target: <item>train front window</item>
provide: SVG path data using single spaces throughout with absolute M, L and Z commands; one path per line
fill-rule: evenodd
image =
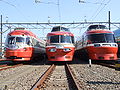
M 50 43 L 74 43 L 74 38 L 72 36 L 64 35 L 54 35 L 56 36 L 51 36 L 50 39 Z
M 8 40 L 8 44 L 15 44 L 15 37 L 9 37 Z
M 106 34 L 106 39 L 108 43 L 114 43 L 115 41 L 114 35 L 112 34 Z
M 106 29 L 108 28 L 104 25 L 91 25 L 90 27 L 89 25 L 88 31 L 92 29 Z
M 61 39 L 60 43 L 71 43 L 71 38 L 72 37 L 68 36 L 61 35 L 60 41 Z
M 24 42 L 24 38 L 20 37 L 16 37 L 16 42 L 20 43 Z
M 8 44 L 13 44 L 20 43 L 24 43 L 24 38 L 20 37 L 9 37 L 8 40 Z
M 59 35 L 53 35 L 55 36 L 51 36 L 50 39 L 50 43 L 59 43 Z
M 59 26 L 55 26 L 57 27 L 53 27 L 52 32 L 59 31 L 64 31 L 69 32 L 71 31 L 67 28 Z
M 108 34 L 102 33 L 104 34 L 94 34 L 88 35 L 88 39 L 93 43 L 114 43 L 115 41 L 113 34 Z

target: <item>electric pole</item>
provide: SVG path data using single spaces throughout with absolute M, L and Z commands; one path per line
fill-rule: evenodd
M 0 46 L 1 46 L 0 49 L 2 53 L 2 14 L 1 16 L 1 32 L 0 36 L 1 34 L 0 39 L 1 37 L 0 42 L 1 43 Z
M 109 31 L 110 29 L 110 23 L 111 25 L 110 18 L 110 10 L 108 14 L 108 17 L 109 21 L 108 19 L 109 27 Z

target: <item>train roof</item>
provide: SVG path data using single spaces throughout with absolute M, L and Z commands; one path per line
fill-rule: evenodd
M 53 28 L 51 32 L 62 31 L 70 32 L 71 31 L 67 28 L 60 26 L 57 26 L 53 27 Z
M 75 36 L 70 32 L 51 32 L 47 34 L 47 36 L 60 35 L 64 35 Z
M 11 32 L 7 34 L 11 36 L 13 35 L 14 37 L 16 35 L 29 36 L 36 38 L 39 42 L 41 42 L 45 43 L 46 41 L 39 38 L 33 33 L 30 31 L 24 29 L 26 28 L 16 28 Z
M 30 31 L 26 30 L 23 28 L 16 28 L 11 32 L 7 34 L 10 35 L 21 35 L 25 36 L 23 35 L 32 36 L 36 38 L 36 35 L 34 34 Z
M 40 39 L 33 33 L 30 31 L 24 29 L 26 28 L 15 28 L 14 31 L 13 31 L 7 34 L 10 35 L 14 35 L 12 36 L 17 35 L 21 35 L 26 36 L 24 35 L 29 36 L 36 38 L 38 41 L 45 43 L 45 41 Z
M 104 29 L 108 30 L 106 26 L 104 25 L 90 25 L 87 30 L 87 31 L 96 30 L 106 30 Z
M 86 34 L 93 34 L 106 33 L 114 33 L 112 31 L 108 30 L 94 30 L 90 31 L 86 31 Z

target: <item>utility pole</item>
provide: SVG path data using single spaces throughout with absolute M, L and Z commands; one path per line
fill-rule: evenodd
M 110 10 L 108 14 L 108 17 L 109 21 L 108 19 L 109 27 L 109 31 L 111 29 L 110 26 L 111 23 L 110 18 Z
M 2 15 L 1 16 L 1 32 L 0 36 L 1 34 L 0 39 L 1 37 L 0 42 L 1 40 L 0 44 L 1 42 L 0 46 L 1 46 L 0 48 L 2 53 Z

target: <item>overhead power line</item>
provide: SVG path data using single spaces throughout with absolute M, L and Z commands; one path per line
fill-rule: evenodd
M 92 19 L 91 20 L 95 19 L 105 7 L 109 4 L 111 0 L 110 0 L 105 4 L 104 3 L 103 7 L 101 6 L 96 10 L 95 14 L 92 15 L 95 15 L 91 17 Z M 99 11 L 98 9 L 101 7 L 101 9 Z M 105 2 L 105 0 L 101 1 L 104 2 Z M 97 11 L 98 11 L 98 12 L 97 13 Z
M 35 3 L 38 3 L 49 4 L 57 5 L 58 11 L 58 19 L 60 23 L 61 21 L 61 15 L 60 6 L 60 2 L 61 1 L 57 0 L 57 3 L 51 2 L 42 2 L 39 0 L 35 0 Z
M 61 15 L 60 8 L 60 4 L 59 0 L 58 1 L 58 10 L 59 18 L 59 22 L 61 22 Z
M 0 0 L 1 1 L 11 6 L 16 7 L 16 6 L 6 1 L 2 0 Z
M 96 3 L 91 2 L 87 2 L 83 0 L 79 0 L 79 3 L 86 3 L 95 4 L 106 5 L 105 3 L 95 2 Z
M 58 5 L 58 3 L 50 2 L 43 2 L 39 0 L 35 0 L 35 4 L 36 3 L 48 4 Z

